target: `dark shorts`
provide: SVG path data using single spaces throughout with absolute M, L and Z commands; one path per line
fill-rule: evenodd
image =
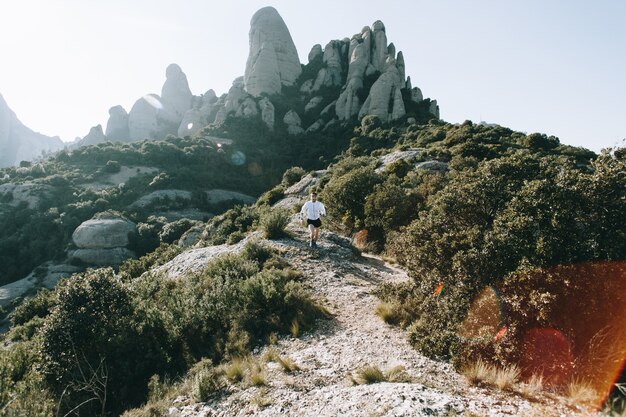
M 317 228 L 321 227 L 321 219 L 311 220 L 312 219 L 307 219 L 307 225 L 312 225 Z

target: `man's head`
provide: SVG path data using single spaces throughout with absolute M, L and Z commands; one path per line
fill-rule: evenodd
M 312 192 L 310 196 L 311 200 L 311 201 L 315 202 L 317 199 L 317 194 L 316 192 Z

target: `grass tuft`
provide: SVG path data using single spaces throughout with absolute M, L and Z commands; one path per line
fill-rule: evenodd
M 352 381 L 360 385 L 365 384 L 370 384 L 388 381 L 381 369 L 375 366 L 369 365 L 356 370 L 356 376 L 352 377 Z
M 243 380 L 245 376 L 246 366 L 246 361 L 241 358 L 234 358 L 231 362 L 225 365 L 224 370 L 224 375 L 230 382 L 235 383 L 239 382 Z
M 296 338 L 299 336 L 300 332 L 300 328 L 299 323 L 297 319 L 294 319 L 291 324 L 290 329 L 290 331 L 293 337 Z
M 375 314 L 379 316 L 384 322 L 391 325 L 397 325 L 400 321 L 400 316 L 398 313 L 397 307 L 393 303 L 385 302 L 381 302 L 376 306 Z
M 568 402 L 573 405 L 591 405 L 595 402 L 600 399 L 598 394 L 593 388 L 590 383 L 580 380 L 572 380 L 565 388 L 565 393 L 568 399 Z

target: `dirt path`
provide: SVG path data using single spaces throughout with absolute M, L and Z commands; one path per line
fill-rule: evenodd
M 315 297 L 321 300 L 334 317 L 322 322 L 315 332 L 297 338 L 284 337 L 273 347 L 281 356 L 291 358 L 301 370 L 286 374 L 278 364 L 270 362 L 265 365 L 266 386 L 261 388 L 242 384 L 229 386 L 229 393 L 208 403 L 170 409 L 170 417 L 207 416 L 388 416 L 505 416 L 576 415 L 573 411 L 561 406 L 531 403 L 519 396 L 470 386 L 449 364 L 430 360 L 411 348 L 404 330 L 385 324 L 374 312 L 379 300 L 370 293 L 382 282 L 396 282 L 409 280 L 405 272 L 371 256 L 355 257 L 341 239 L 332 233 L 324 232 L 316 250 L 306 247 L 306 231 L 294 221 L 289 227 L 292 238 L 272 242 L 293 265 L 305 273 L 305 280 Z M 384 370 L 399 366 L 404 368 L 410 382 L 387 382 L 365 385 L 355 385 L 349 378 L 366 365 L 372 365 Z M 255 350 L 255 357 L 260 359 L 269 347 Z

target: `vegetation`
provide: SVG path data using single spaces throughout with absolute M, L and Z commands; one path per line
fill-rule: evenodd
M 288 268 L 284 261 L 272 260 L 278 254 L 256 242 L 248 244 L 242 255 L 225 255 L 210 262 L 202 272 L 174 281 L 152 274 L 143 274 L 138 278 L 126 268 L 118 275 L 111 269 L 90 270 L 61 282 L 55 291 L 42 292 L 19 308 L 14 316 L 14 326 L 6 338 L 13 343 L 2 351 L 0 394 L 4 399 L 1 406 L 14 415 L 26 415 L 26 401 L 40 391 L 44 393 L 38 406 L 46 408 L 40 415 L 51 415 L 52 405 L 59 406 L 62 414 L 91 415 L 117 414 L 141 404 L 157 389 L 167 390 L 160 382 L 183 375 L 201 358 L 210 358 L 215 364 L 229 357 L 240 357 L 250 351 L 251 347 L 266 340 L 274 333 L 287 334 L 294 319 L 305 329 L 310 329 L 316 319 L 325 314 L 315 305 L 299 282 L 300 274 Z M 194 390 L 199 398 L 205 398 L 219 386 L 216 371 L 207 365 L 193 371 Z M 258 368 L 251 377 L 252 384 L 262 385 L 263 374 Z M 230 370 L 236 366 L 234 360 L 226 369 L 226 376 L 240 374 Z M 248 258 L 262 253 L 266 259 Z

